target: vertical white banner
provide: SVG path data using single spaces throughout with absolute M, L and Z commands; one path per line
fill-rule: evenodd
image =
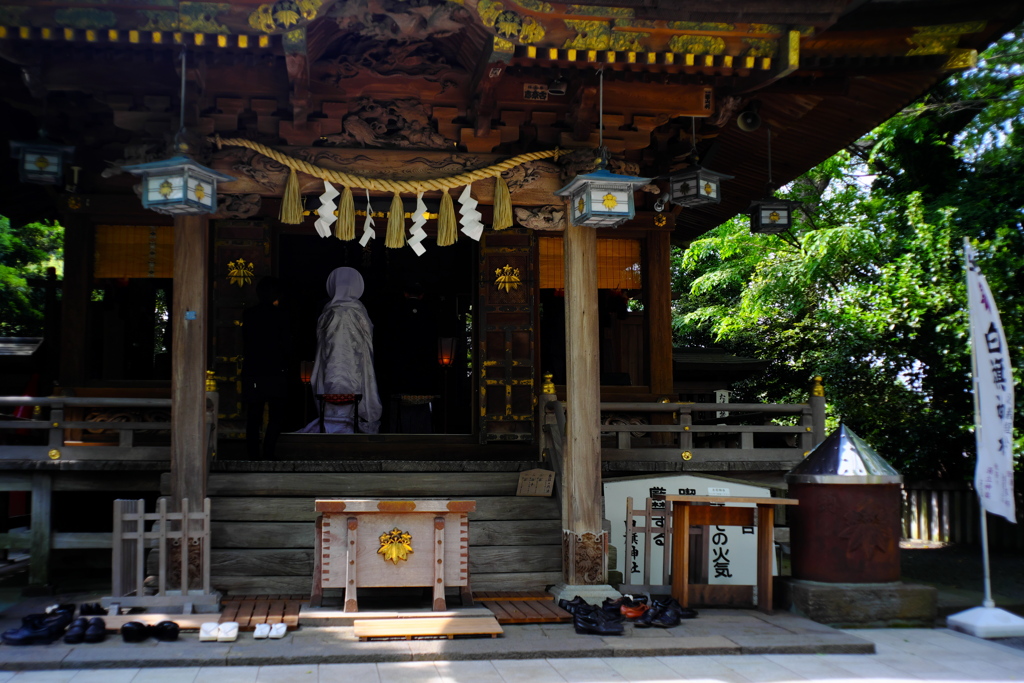
M 1008 348 L 997 308 L 986 280 L 977 263 L 977 253 L 965 238 L 964 248 L 975 394 L 975 426 L 977 457 L 975 476 L 975 487 L 983 509 L 1016 523 L 1013 486 L 1013 430 L 1014 388 Z

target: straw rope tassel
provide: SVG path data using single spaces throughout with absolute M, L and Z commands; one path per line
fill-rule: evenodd
M 299 224 L 303 223 L 303 216 L 301 196 L 296 172 L 294 168 L 291 169 L 283 192 L 279 218 L 282 223 L 289 224 Z
M 493 226 L 493 230 L 505 230 L 513 225 L 511 206 L 511 198 L 508 186 L 502 175 L 497 174 L 494 193 Z
M 398 192 L 394 192 L 393 198 L 389 212 L 385 241 L 386 248 L 401 248 L 405 246 L 405 217 L 404 206 Z
M 338 209 L 338 219 L 335 229 L 335 236 L 340 240 L 348 241 L 355 239 L 355 218 L 354 199 L 350 186 L 345 186 L 340 201 Z
M 438 246 L 449 246 L 454 244 L 458 238 L 458 226 L 452 198 L 448 191 L 442 191 L 441 203 L 439 211 L 437 242 Z

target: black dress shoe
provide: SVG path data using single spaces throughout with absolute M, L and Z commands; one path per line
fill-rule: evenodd
M 586 601 L 579 596 L 576 596 L 571 600 L 562 599 L 558 601 L 558 606 L 571 614 L 575 614 L 578 609 L 582 607 L 592 607 Z
M 97 643 L 102 642 L 106 639 L 107 631 L 105 623 L 103 619 L 99 617 L 92 617 L 89 621 L 84 633 L 84 641 L 87 643 Z
M 177 641 L 180 629 L 178 624 L 172 621 L 163 621 L 152 627 L 152 632 L 155 638 L 159 641 L 166 642 Z
M 633 621 L 634 625 L 641 628 L 651 627 L 656 619 L 667 609 L 671 607 L 679 607 L 677 602 L 674 598 L 668 597 L 653 600 L 650 608 L 641 616 Z
M 73 617 L 74 605 L 69 605 L 70 609 L 65 609 L 66 606 L 60 606 L 45 614 L 30 615 L 24 618 L 22 627 L 9 630 L 0 635 L 2 642 L 9 645 L 49 644 L 58 639 L 72 621 Z
M 577 634 L 610 635 L 622 635 L 624 631 L 624 626 L 620 615 L 618 619 L 599 609 L 596 609 L 588 613 L 579 613 L 574 616 L 574 629 Z
M 80 617 L 73 620 L 64 635 L 63 639 L 66 644 L 78 644 L 84 642 L 86 630 L 89 624 L 89 620 L 84 617 Z
M 98 603 L 84 603 L 79 606 L 79 616 L 105 616 L 108 614 L 107 610 Z
M 123 624 L 120 630 L 124 642 L 129 643 L 137 643 L 145 641 L 150 635 L 150 627 L 140 622 L 131 621 Z

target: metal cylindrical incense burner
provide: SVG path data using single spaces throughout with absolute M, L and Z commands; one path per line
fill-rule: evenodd
M 795 579 L 834 583 L 879 583 L 900 581 L 901 496 L 902 476 L 845 425 L 841 426 L 827 438 L 803 461 L 786 476 L 790 497 L 800 499 L 800 504 L 790 511 L 792 575 Z

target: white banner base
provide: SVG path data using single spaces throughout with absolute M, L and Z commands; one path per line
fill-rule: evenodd
M 947 627 L 976 637 L 988 639 L 999 638 L 1019 637 L 1024 636 L 1024 619 L 1005 610 L 993 607 L 976 607 L 947 617 Z

